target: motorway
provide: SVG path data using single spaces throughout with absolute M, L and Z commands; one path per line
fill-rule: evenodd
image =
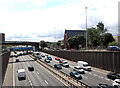
M 47 87 L 51 87 L 52 88 L 57 86 L 59 88 L 60 86 L 60 88 L 64 86 L 64 87 L 66 86 L 63 82 L 59 80 L 47 71 L 48 70 L 35 61 L 28 55 L 22 55 L 24 56 L 20 56 L 16 57 L 19 59 L 19 62 L 14 61 L 17 59 L 14 57 L 13 58 L 13 86 L 19 86 L 24 87 L 22 86 L 30 87 L 34 88 L 36 86 L 40 87 L 40 88 L 42 87 L 43 88 L 47 86 Z M 26 80 L 18 80 L 17 74 L 17 70 L 20 69 L 25 69 L 26 73 Z M 28 70 L 28 66 L 31 65 L 34 67 L 34 71 L 31 71 L 31 72 Z
M 112 80 L 108 79 L 106 75 L 107 75 L 107 72 L 105 71 L 103 71 L 92 69 L 92 71 L 85 71 L 85 74 L 81 74 L 83 79 L 79 80 L 91 86 L 96 86 L 101 83 L 105 84 L 112 85 Z M 77 63 L 72 63 L 68 61 L 70 66 L 69 68 L 62 67 L 62 69 L 61 70 L 66 73 L 68 74 L 72 71 L 73 71 L 74 66 L 77 66 Z M 52 61 L 49 63 L 47 64 L 51 64 L 49 65 L 54 66 L 55 63 L 59 63 L 59 61 L 55 60 L 55 56 L 48 54 L 48 55 L 52 57 Z M 39 59 L 42 60 L 44 61 L 44 58 L 41 58 L 43 59 Z M 42 54 L 47 54 L 45 53 L 44 53 Z

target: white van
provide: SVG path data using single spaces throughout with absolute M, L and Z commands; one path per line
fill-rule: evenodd
M 20 69 L 17 71 L 18 77 L 18 79 L 22 78 L 26 79 L 26 74 L 24 69 Z
M 78 61 L 77 63 L 79 64 L 77 65 L 81 67 L 85 70 L 91 71 L 91 66 L 89 66 L 89 64 L 87 62 L 83 61 Z

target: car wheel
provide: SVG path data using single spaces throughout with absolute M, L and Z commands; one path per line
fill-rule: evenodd
M 114 87 L 114 88 L 118 88 L 115 84 Z

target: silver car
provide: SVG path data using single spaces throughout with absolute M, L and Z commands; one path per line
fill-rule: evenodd
M 78 66 L 74 66 L 73 70 L 78 72 L 79 73 L 85 74 L 85 72 L 82 67 Z

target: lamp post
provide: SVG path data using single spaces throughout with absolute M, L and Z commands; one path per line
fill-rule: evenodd
M 85 7 L 86 13 L 86 51 L 88 47 L 87 46 L 87 9 L 89 8 Z

